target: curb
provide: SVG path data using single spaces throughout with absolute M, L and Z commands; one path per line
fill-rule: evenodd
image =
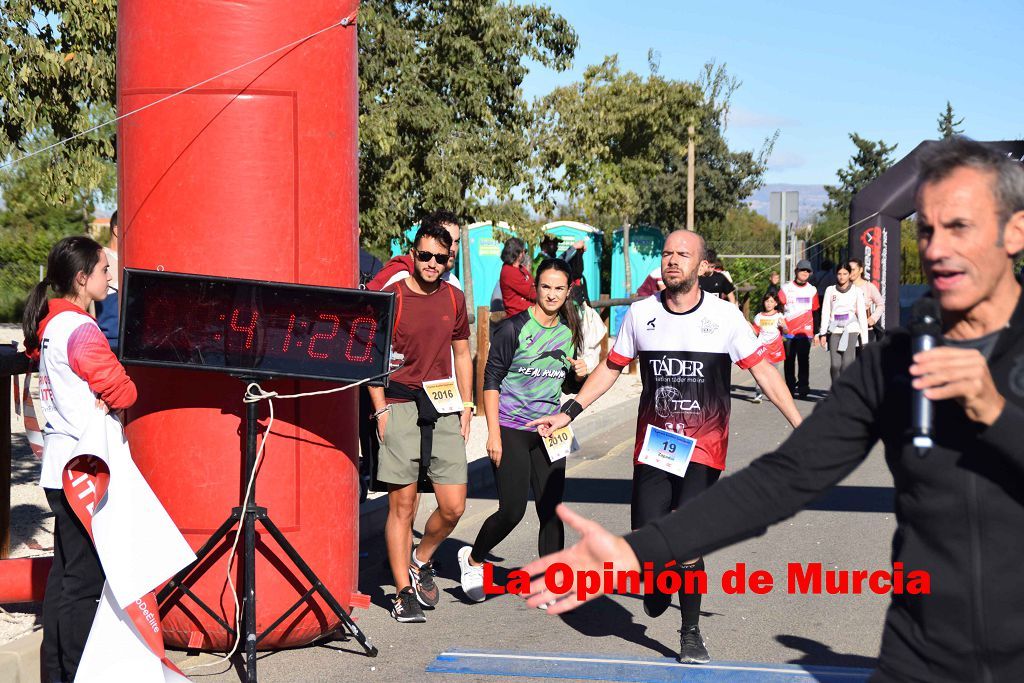
M 6 683 L 40 683 L 40 651 L 42 640 L 42 630 L 40 629 L 0 646 L 0 679 Z

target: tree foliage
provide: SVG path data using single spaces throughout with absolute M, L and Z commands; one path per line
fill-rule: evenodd
M 536 103 L 534 181 L 530 189 L 542 213 L 550 210 L 561 195 L 593 224 L 599 216 L 621 222 L 653 224 L 666 230 L 685 225 L 688 125 L 696 126 L 696 195 L 695 218 L 698 227 L 720 219 L 761 184 L 773 140 L 768 140 L 759 152 L 730 150 L 723 136 L 731 95 L 740 84 L 728 75 L 724 66 L 707 65 L 698 82 L 670 80 L 658 75 L 653 59 L 648 77 L 620 70 L 617 57 L 609 56 L 600 64 L 587 68 L 581 82 L 556 89 Z
M 957 127 L 962 125 L 964 121 L 963 117 L 956 119 L 951 103 L 947 100 L 945 112 L 941 113 L 938 119 L 938 131 L 942 139 L 947 139 L 963 133 L 963 129 Z
M 892 154 L 898 144 L 888 145 L 881 140 L 876 142 L 865 139 L 854 132 L 848 135 L 858 150 L 850 159 L 845 169 L 840 169 L 836 172 L 840 183 L 834 186 L 824 186 L 830 200 L 825 205 L 826 214 L 833 211 L 848 217 L 849 207 L 854 195 L 889 168 L 893 163 Z
M 0 157 L 11 159 L 41 147 L 43 141 L 69 138 L 113 117 L 115 90 L 116 0 L 4 0 L 0 32 Z M 36 191 L 55 204 L 86 200 L 87 196 L 99 191 L 111 197 L 114 184 L 114 126 L 107 126 L 47 152 L 46 161 L 32 176 L 40 182 Z
M 501 198 L 528 180 L 530 110 L 520 87 L 527 73 L 527 59 L 560 71 L 570 66 L 578 36 L 564 19 L 546 7 L 493 0 L 423 0 L 416 2 L 393 0 L 370 0 L 361 6 L 359 21 L 360 85 L 360 225 L 365 241 L 380 245 L 413 222 L 424 211 L 443 207 L 471 217 L 490 193 Z

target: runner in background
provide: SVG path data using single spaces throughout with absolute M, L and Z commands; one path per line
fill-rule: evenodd
M 468 599 L 479 602 L 484 599 L 482 565 L 490 552 L 512 532 L 524 516 L 531 487 L 539 522 L 538 543 L 539 557 L 564 548 L 564 528 L 554 510 L 564 497 L 565 459 L 551 460 L 541 437 L 526 423 L 557 410 L 562 393 L 575 393 L 588 373 L 586 362 L 576 358 L 582 343 L 582 329 L 576 306 L 569 298 L 572 272 L 564 260 L 551 258 L 540 262 L 535 281 L 539 301 L 497 328 L 492 337 L 484 378 L 484 398 L 488 427 L 487 452 L 494 468 L 499 507 L 483 524 L 472 547 L 466 545 L 458 551 L 462 587 Z
M 785 336 L 785 356 L 784 366 L 786 383 L 791 394 L 801 399 L 806 399 L 809 391 L 809 354 L 814 336 L 814 327 L 813 314 L 820 306 L 816 290 L 808 281 L 812 271 L 810 261 L 801 260 L 797 263 L 795 280 L 784 284 L 779 293 L 779 302 L 784 306 L 787 329 Z
M 762 298 L 761 309 L 754 317 L 753 327 L 758 336 L 758 341 L 765 347 L 765 359 L 772 363 L 778 372 L 778 364 L 785 360 L 785 349 L 782 336 L 787 330 L 785 319 L 779 307 L 776 297 L 767 292 Z M 752 402 L 759 403 L 763 402 L 764 396 L 759 385 Z
M 72 681 L 76 674 L 106 579 L 94 546 L 63 491 L 63 471 L 97 406 L 116 411 L 133 405 L 137 397 L 136 387 L 117 360 L 95 320 L 85 312 L 90 304 L 105 299 L 112 276 L 102 246 L 88 237 L 74 236 L 61 239 L 49 252 L 46 277 L 29 294 L 23 318 L 26 352 L 39 362 L 39 390 L 44 428 L 44 445 L 40 481 L 55 519 L 53 562 L 46 585 L 43 609 L 43 637 L 41 657 L 47 681 Z M 46 299 L 51 290 L 55 298 Z
M 459 400 L 472 394 L 472 364 L 469 348 L 469 329 L 464 294 L 441 279 L 449 260 L 451 237 L 442 226 L 420 225 L 411 252 L 416 261 L 412 276 L 384 289 L 395 293 L 395 317 L 391 357 L 404 363 L 391 376 L 387 387 L 369 387 L 380 441 L 378 479 L 388 485 L 388 515 L 384 531 L 389 563 L 395 580 L 396 591 L 391 614 L 398 622 L 422 622 L 426 620 L 421 607 L 436 607 L 440 592 L 434 580 L 433 553 L 455 528 L 465 509 L 467 473 L 465 442 L 469 434 L 473 403 Z M 426 521 L 419 546 L 413 546 L 412 526 L 418 503 L 417 485 L 422 462 L 427 466 L 427 475 L 432 483 L 438 506 Z
M 704 241 L 697 233 L 679 229 L 668 236 L 663 247 L 661 269 L 666 289 L 659 294 L 631 304 L 625 316 L 613 350 L 589 377 L 575 400 L 566 401 L 559 413 L 534 420 L 525 426 L 536 426 L 543 437 L 564 426 L 613 386 L 625 366 L 638 358 L 643 388 L 639 404 L 635 444 L 631 513 L 632 528 L 636 529 L 671 512 L 715 483 L 725 468 L 731 407 L 731 372 L 733 363 L 749 371 L 790 424 L 797 425 L 802 420 L 779 375 L 771 365 L 760 363 L 765 352 L 738 307 L 703 292 L 697 285 L 698 271 L 706 265 Z M 701 594 L 689 594 L 684 589 L 679 592 L 682 619 L 679 662 L 704 663 L 711 661 L 699 628 Z M 694 440 L 691 459 L 664 465 L 658 443 L 672 441 L 672 452 L 682 456 L 685 439 L 678 439 L 677 433 Z M 671 605 L 672 596 L 654 592 L 644 596 L 644 611 L 657 618 Z M 675 571 L 704 570 L 703 557 L 687 559 Z M 659 462 L 658 467 L 644 462 Z
M 863 262 L 859 259 L 854 258 L 848 260 L 852 283 L 860 289 L 864 295 L 868 316 L 867 320 L 869 341 L 879 341 L 884 335 L 885 331 L 880 322 L 884 314 L 885 306 L 884 298 L 876 286 L 871 281 L 864 278 L 864 271 Z
M 852 284 L 850 269 L 842 264 L 836 268 L 837 284 L 828 286 L 824 294 L 818 343 L 823 349 L 828 347 L 830 354 L 830 372 L 833 385 L 841 373 L 854 363 L 857 347 L 865 345 L 868 340 L 868 326 L 865 302 L 862 290 Z
M 726 300 L 736 305 L 737 299 L 735 289 L 730 276 L 722 270 L 722 265 L 713 249 L 709 249 L 707 263 L 703 272 L 699 276 L 699 285 L 702 290 L 719 298 Z

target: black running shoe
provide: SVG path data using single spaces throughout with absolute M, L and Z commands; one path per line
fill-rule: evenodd
M 417 599 L 422 606 L 432 608 L 439 603 L 439 590 L 434 580 L 436 574 L 433 561 L 429 561 L 417 567 L 415 561 L 415 549 L 414 547 L 409 568 L 409 576 Z
M 678 657 L 679 662 L 685 664 L 705 664 L 710 662 L 710 656 L 706 647 L 700 631 L 699 626 L 684 626 L 680 631 L 680 653 Z
M 422 609 L 418 603 L 412 586 L 403 589 L 395 596 L 391 611 L 392 616 L 399 622 L 408 623 L 424 623 L 426 619 Z
M 652 593 L 643 595 L 643 607 L 644 611 L 648 616 L 656 618 L 663 614 L 667 610 L 671 604 L 672 596 L 657 590 Z

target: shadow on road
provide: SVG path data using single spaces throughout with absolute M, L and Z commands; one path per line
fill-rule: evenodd
M 647 625 L 635 622 L 633 614 L 619 604 L 605 597 L 603 597 L 585 604 L 572 612 L 564 614 L 561 618 L 564 623 L 583 635 L 594 638 L 616 637 L 649 649 L 662 656 L 674 659 L 678 653 L 671 647 L 646 635 Z
M 826 644 L 804 637 L 789 635 L 776 635 L 776 641 L 789 649 L 800 651 L 801 655 L 793 659 L 788 660 L 788 663 L 802 665 L 817 665 L 873 669 L 877 664 L 877 658 L 836 652 Z

